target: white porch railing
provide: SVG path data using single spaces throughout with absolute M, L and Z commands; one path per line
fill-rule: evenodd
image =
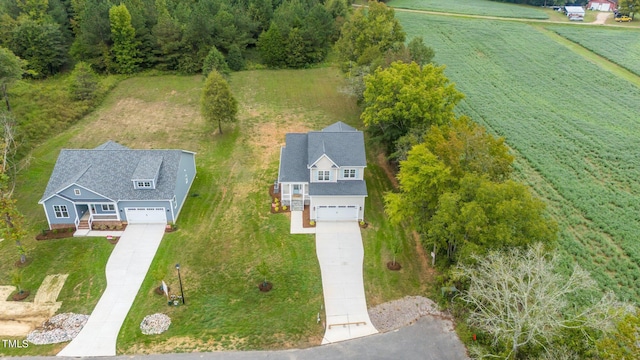
M 92 223 L 95 221 L 113 221 L 113 220 L 117 221 L 118 219 L 117 215 L 95 214 L 91 214 L 88 221 L 89 227 L 89 229 L 92 229 Z

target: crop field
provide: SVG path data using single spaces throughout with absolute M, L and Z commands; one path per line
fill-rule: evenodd
M 548 26 L 547 28 L 605 58 L 640 76 L 640 30 L 609 28 L 582 27 L 578 28 L 574 26 Z
M 530 185 L 549 205 L 550 212 L 559 224 L 561 231 L 558 248 L 567 270 L 574 261 L 589 270 L 603 290 L 612 290 L 623 299 L 637 301 L 640 296 L 640 172 L 640 89 L 624 79 L 618 78 L 576 54 L 530 25 L 508 22 L 458 18 L 399 12 L 397 16 L 409 36 L 423 36 L 436 52 L 435 62 L 447 65 L 446 74 L 466 96 L 459 110 L 486 126 L 493 132 L 504 137 L 516 154 L 517 176 Z
M 431 0 L 393 0 L 386 3 L 391 7 L 441 12 L 471 15 L 477 15 L 515 18 L 540 19 L 549 19 L 548 15 L 544 12 L 533 7 L 498 2 L 486 0 L 461 0 L 453 1 Z

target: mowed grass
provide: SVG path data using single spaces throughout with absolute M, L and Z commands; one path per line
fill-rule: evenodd
M 30 224 L 30 239 L 47 224 L 41 206 L 37 204 L 61 148 L 92 147 L 111 139 L 133 148 L 180 148 L 196 152 L 198 173 L 178 223 L 179 231 L 166 235 L 119 336 L 118 353 L 130 353 L 249 349 L 276 349 L 319 345 L 324 329 L 315 322 L 323 304 L 320 272 L 316 257 L 314 235 L 289 235 L 289 219 L 287 214 L 270 215 L 268 187 L 277 177 L 278 155 L 286 133 L 319 129 L 340 119 L 360 129 L 359 110 L 354 100 L 343 93 L 346 84 L 336 69 L 326 68 L 298 71 L 257 71 L 234 73 L 230 83 L 240 104 L 239 123 L 224 126 L 224 134 L 214 134 L 214 126 L 205 123 L 199 115 L 200 77 L 165 76 L 132 78 L 124 81 L 107 97 L 100 108 L 67 130 L 35 149 L 25 170 L 21 173 L 16 194 L 21 209 Z M 429 275 L 416 251 L 415 242 L 403 229 L 388 225 L 383 213 L 382 195 L 392 187 L 379 163 L 374 143 L 368 152 L 367 181 L 369 185 L 366 214 L 370 227 L 363 231 L 365 251 L 365 286 L 370 306 L 408 295 L 425 295 L 429 287 Z M 24 241 L 33 261 L 25 270 L 25 288 L 35 289 L 47 273 L 71 273 L 60 295 L 64 311 L 90 313 L 105 288 L 104 267 L 113 246 L 103 239 L 66 239 L 46 242 Z M 169 307 L 165 298 L 152 292 L 163 278 L 176 294 L 179 288 L 175 263 L 180 263 L 187 306 Z M 158 312 L 167 313 L 173 324 L 165 334 L 154 336 L 143 336 L 138 328 L 143 317 Z M 14 245 L 0 242 L 0 283 L 9 283 L 13 263 L 17 258 Z M 391 259 L 390 247 L 399 238 L 403 247 L 397 259 L 404 265 L 400 272 L 387 271 L 384 264 Z M 275 285 L 270 293 L 259 293 L 257 286 L 262 279 L 256 268 L 263 260 L 269 268 L 268 280 Z M 62 346 L 32 346 L 7 355 L 55 354 Z
M 589 27 L 588 28 L 568 26 L 547 26 L 547 28 L 605 58 L 640 76 L 640 30 L 632 29 Z
M 459 0 L 453 1 L 431 0 L 392 0 L 386 3 L 391 7 L 449 13 L 489 16 L 512 18 L 543 19 L 548 19 L 549 17 L 545 12 L 531 6 L 526 6 L 486 0 Z
M 567 49 L 545 34 L 526 24 L 472 19 L 457 19 L 415 14 L 396 13 L 409 36 L 423 36 L 436 52 L 436 62 L 447 65 L 446 73 L 466 96 L 459 110 L 505 138 L 517 156 L 518 176 L 530 184 L 539 195 L 547 200 L 552 214 L 559 223 L 561 231 L 560 248 L 569 269 L 573 260 L 590 271 L 603 290 L 613 290 L 621 298 L 637 302 L 640 294 L 640 244 L 637 240 L 640 228 L 640 160 L 637 155 L 640 151 L 640 115 L 639 88 L 623 78 L 618 77 Z

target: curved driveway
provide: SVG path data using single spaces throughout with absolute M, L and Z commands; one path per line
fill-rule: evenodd
M 80 357 L 87 356 L 114 356 L 116 352 L 116 342 L 120 329 L 144 279 L 164 234 L 165 224 L 129 224 L 125 230 L 108 260 L 106 268 L 107 287 L 82 330 L 57 356 L 65 356 Z

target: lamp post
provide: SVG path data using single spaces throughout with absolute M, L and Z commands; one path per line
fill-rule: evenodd
M 183 289 L 180 272 L 180 265 L 178 264 L 176 264 L 175 267 L 177 269 L 178 273 L 180 287 L 182 299 L 183 304 L 185 304 L 185 300 L 184 296 Z

